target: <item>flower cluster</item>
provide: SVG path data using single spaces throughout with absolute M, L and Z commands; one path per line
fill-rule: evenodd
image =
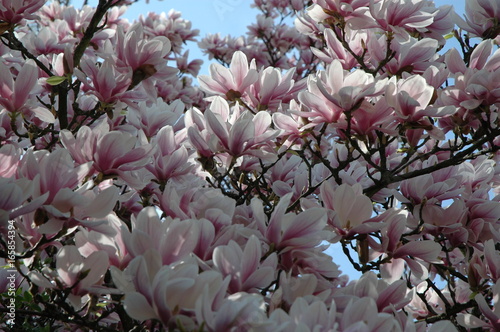
M 463 19 L 449 6 L 436 7 L 432 1 L 398 0 L 255 0 L 253 6 L 261 12 L 245 37 L 206 36 L 197 44 L 214 60 L 207 75 L 199 75 L 202 60 L 191 60 L 185 45 L 197 41 L 198 31 L 177 12 L 151 13 L 131 23 L 122 18 L 128 3 L 104 0 L 95 7 L 27 0 L 1 0 L 0 7 L 0 262 L 17 273 L 10 283 L 0 280 L 0 329 L 47 327 L 61 331 L 416 331 L 499 330 L 500 262 L 500 68 L 498 0 L 470 0 Z M 4 319 L 9 312 L 4 300 L 14 295 L 18 310 L 15 321 Z M 357 280 L 345 274 L 339 261 L 342 256 L 361 274 Z M 461 49 L 443 48 L 452 35 L 458 39 Z

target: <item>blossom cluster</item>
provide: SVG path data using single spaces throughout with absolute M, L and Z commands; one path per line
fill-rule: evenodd
M 8 229 L 15 228 L 16 303 L 20 306 L 15 328 L 47 327 L 59 331 L 433 331 L 500 330 L 500 49 L 499 1 L 495 0 L 469 0 L 463 18 L 450 6 L 437 7 L 431 0 L 255 0 L 253 5 L 261 12 L 245 37 L 205 36 L 198 44 L 214 62 L 207 75 L 199 75 L 202 61 L 190 59 L 186 45 L 196 41 L 199 32 L 177 12 L 151 13 L 132 23 L 122 17 L 130 3 L 112 0 L 99 1 L 96 7 L 31 0 L 0 0 L 0 265 L 7 265 Z M 352 281 L 337 262 L 343 254 L 362 277 Z M 449 38 L 457 38 L 460 49 L 447 47 Z M 1 277 L 0 296 L 5 297 L 8 286 Z M 343 250 L 329 255 L 329 244 Z M 0 303 L 0 317 L 7 315 L 6 307 Z M 2 322 L 0 328 L 14 328 Z

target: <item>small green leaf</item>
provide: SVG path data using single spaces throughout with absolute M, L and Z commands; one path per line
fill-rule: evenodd
M 52 76 L 48 78 L 47 78 L 46 82 L 50 85 L 54 86 L 57 85 L 61 84 L 63 82 L 68 78 L 64 76 Z
M 449 33 L 444 36 L 444 37 L 446 40 L 450 39 L 454 37 L 454 33 L 452 32 L 453 33 Z

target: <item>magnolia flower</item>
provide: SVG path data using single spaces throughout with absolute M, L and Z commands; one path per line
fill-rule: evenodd
M 224 281 L 218 272 L 212 271 L 199 272 L 199 268 L 194 260 L 188 260 L 176 265 L 161 265 L 161 259 L 156 251 L 149 251 L 142 255 L 137 257 L 129 263 L 128 267 L 122 272 L 112 266 L 111 272 L 114 281 L 125 294 L 124 307 L 128 314 L 133 318 L 141 321 L 151 319 L 157 319 L 167 326 L 173 322 L 181 321 L 183 325 L 194 329 L 195 325 L 193 319 L 195 308 L 197 317 L 199 304 L 204 302 L 204 309 L 209 310 L 215 304 L 220 302 L 220 296 L 224 294 L 229 280 Z
M 361 17 L 365 17 L 365 12 L 367 12 L 370 4 L 370 0 L 315 0 L 314 5 L 308 8 L 308 14 L 317 22 L 321 22 L 333 16 L 334 20 L 341 16 L 346 22 L 350 23 L 354 18 Z
M 491 309 L 484 296 L 480 294 L 475 295 L 474 299 L 477 303 L 481 312 L 485 319 L 480 319 L 474 315 L 467 313 L 461 313 L 457 316 L 457 320 L 459 324 L 467 328 L 479 328 L 483 330 L 496 331 L 500 330 L 500 280 L 495 283 L 495 284 L 491 289 L 493 306 L 493 310 Z
M 430 105 L 434 94 L 434 88 L 428 84 L 423 77 L 416 75 L 399 80 L 396 84 L 396 80 L 392 79 L 387 86 L 386 91 L 386 96 L 388 104 L 394 107 L 397 122 L 406 124 L 408 128 L 406 135 L 411 145 L 416 145 L 422 136 L 424 129 L 435 139 L 440 140 L 444 138 L 444 133 L 430 122 L 429 117 L 438 118 L 450 115 L 456 112 L 456 108 L 452 106 L 434 107 Z
M 457 24 L 463 29 L 471 33 L 473 36 L 478 37 L 494 39 L 498 35 L 499 27 L 498 17 L 500 17 L 500 6 L 496 0 L 468 0 L 465 5 L 465 21 L 459 17 L 457 17 Z
M 335 60 L 329 64 L 326 70 L 318 73 L 316 78 L 310 77 L 308 81 L 308 90 L 299 93 L 299 100 L 311 110 L 297 113 L 302 116 L 309 118 L 313 124 L 321 123 L 325 122 L 330 123 L 335 123 L 345 116 L 343 112 L 355 111 L 360 105 L 366 97 L 382 94 L 385 80 L 375 80 L 372 75 L 360 70 L 356 70 L 351 72 L 344 70 L 340 61 Z
M 398 199 L 404 203 L 410 203 L 419 206 L 422 204 L 434 204 L 437 202 L 456 197 L 463 189 L 459 187 L 459 183 L 456 178 L 450 178 L 440 181 L 429 174 L 414 178 L 402 181 L 400 186 L 403 197 L 398 193 Z
M 34 60 L 30 59 L 25 62 L 14 80 L 10 69 L 5 65 L 3 61 L 0 61 L 0 105 L 4 107 L 8 112 L 13 113 L 20 112 L 27 115 L 33 113 L 34 116 L 45 122 L 50 123 L 56 122 L 54 116 L 49 110 L 44 107 L 41 107 L 31 101 L 30 96 L 31 94 L 36 92 L 36 86 L 39 76 L 39 70 Z
M 0 3 L 0 21 L 3 21 L 13 25 L 21 23 L 23 19 L 28 19 L 32 20 L 38 18 L 34 14 L 45 4 L 46 0 L 2 0 Z
M 166 126 L 159 130 L 152 143 L 158 146 L 153 156 L 153 163 L 145 165 L 146 169 L 151 172 L 160 183 L 165 183 L 170 179 L 179 179 L 185 175 L 191 175 L 193 164 L 188 161 L 189 153 L 185 145 L 180 142 L 182 134 L 179 133 L 175 134 L 171 126 Z
M 282 253 L 290 250 L 312 248 L 318 245 L 327 233 L 324 229 L 326 225 L 326 210 L 319 208 L 311 208 L 297 215 L 290 213 L 285 213 L 286 209 L 290 203 L 291 193 L 281 198 L 280 202 L 275 209 L 269 221 L 268 227 L 265 235 L 269 243 L 275 246 L 276 250 Z
M 188 49 L 183 55 L 176 58 L 177 68 L 179 68 L 180 72 L 184 73 L 188 73 L 195 77 L 197 77 L 203 63 L 203 61 L 198 59 L 193 60 L 188 63 L 189 51 Z
M 277 259 L 277 255 L 273 253 L 267 257 L 264 261 L 260 262 L 262 258 L 262 247 L 260 241 L 256 236 L 252 235 L 243 249 L 235 242 L 231 240 L 228 245 L 216 247 L 213 253 L 213 258 L 214 266 L 221 272 L 223 276 L 231 276 L 231 281 L 229 285 L 228 290 L 233 293 L 240 291 L 249 291 L 267 287 L 275 279 L 274 272 L 276 271 Z
M 128 89 L 133 81 L 133 72 L 128 67 L 123 71 L 118 68 L 116 63 L 111 59 L 106 59 L 103 63 L 98 66 L 94 61 L 88 58 L 84 58 L 80 63 L 81 69 L 74 68 L 74 73 L 78 79 L 82 82 L 84 90 L 94 95 L 105 105 L 115 103 L 119 101 L 128 102 L 144 100 L 144 93 Z
M 99 251 L 106 252 L 109 258 L 109 264 L 118 267 L 123 267 L 127 265 L 131 258 L 128 252 L 124 242 L 122 233 L 127 232 L 123 223 L 115 214 L 107 214 L 105 221 L 98 226 L 94 225 L 95 230 L 88 230 L 82 226 L 75 236 L 75 244 L 82 256 L 87 257 L 93 253 Z
M 268 67 L 259 73 L 259 78 L 249 89 L 248 96 L 257 110 L 262 110 L 267 109 L 276 110 L 280 104 L 282 102 L 286 103 L 305 86 L 305 80 L 296 83 L 293 78 L 297 69 L 295 68 L 290 69 L 286 74 L 282 76 L 280 70 L 276 68 Z
M 234 52 L 229 69 L 222 66 L 222 65 L 215 63 L 210 65 L 210 76 L 202 75 L 198 76 L 200 87 L 208 92 L 213 94 L 225 96 L 230 100 L 234 100 L 242 96 L 246 91 L 249 86 L 256 82 L 258 78 L 258 74 L 256 70 L 252 68 L 249 69 L 248 61 L 246 55 L 240 51 Z
M 169 104 L 165 103 L 162 99 L 158 98 L 152 105 L 142 102 L 135 106 L 130 108 L 127 117 L 129 123 L 138 129 L 142 130 L 148 138 L 154 137 L 162 127 L 168 126 L 177 126 L 185 109 L 185 104 L 179 100 L 177 100 Z
M 252 155 L 263 158 L 266 155 L 273 154 L 272 150 L 268 148 L 268 141 L 277 136 L 280 131 L 270 129 L 271 123 L 271 116 L 266 112 L 258 112 L 255 116 L 247 111 L 238 116 L 238 109 L 230 116 L 230 109 L 228 103 L 220 97 L 216 97 L 212 103 L 210 109 L 205 111 L 205 117 L 208 130 L 217 138 L 215 145 L 211 147 L 213 152 L 226 151 L 235 158 L 244 155 Z M 189 133 L 193 142 L 199 141 L 191 130 Z M 239 109 L 238 103 L 234 108 Z
M 340 41 L 335 35 L 332 29 L 325 29 L 324 34 L 325 42 L 327 47 L 322 49 L 312 48 L 313 53 L 320 59 L 326 63 L 330 63 L 337 59 L 342 65 L 343 69 L 348 70 L 357 66 L 358 63 L 354 56 L 345 49 Z M 359 31 L 351 30 L 347 30 L 345 38 L 353 52 L 358 55 L 362 54 L 363 51 L 361 41 L 370 36 L 368 32 L 365 36 Z
M 167 218 L 161 221 L 153 207 L 149 207 L 142 210 L 137 217 L 132 219 L 132 233 L 122 233 L 125 246 L 132 257 L 143 255 L 147 250 L 154 250 L 158 252 L 162 261 L 165 265 L 173 263 L 181 260 L 190 254 L 197 246 L 200 235 L 200 227 L 198 222 L 194 220 L 185 220 L 181 221 L 177 219 Z
M 7 178 L 13 177 L 15 175 L 21 156 L 22 150 L 13 144 L 6 144 L 0 147 L 0 177 Z
M 391 42 L 391 50 L 395 53 L 394 58 L 389 61 L 385 66 L 390 73 L 394 75 L 401 75 L 405 72 L 412 73 L 422 73 L 432 65 L 438 65 L 436 51 L 439 47 L 437 41 L 430 38 L 425 38 L 418 40 L 414 38 L 402 39 L 396 38 L 392 44 Z M 378 52 L 377 60 L 382 62 L 385 57 L 385 52 L 381 54 Z M 378 45 L 371 45 L 371 47 L 375 47 Z M 387 43 L 382 40 L 381 42 Z
M 61 139 L 65 147 L 68 149 L 78 162 L 89 161 L 93 161 L 93 169 L 103 174 L 116 174 L 139 169 L 148 163 L 154 151 L 154 147 L 149 144 L 140 144 L 138 138 L 127 132 L 117 131 L 109 131 L 108 127 L 105 125 L 91 129 L 85 126 L 81 127 L 76 136 L 66 130 L 62 132 Z
M 434 13 L 430 11 L 426 1 L 406 0 L 402 1 L 398 0 L 381 0 L 383 1 L 371 2 L 369 7 L 370 13 L 377 25 L 365 25 L 364 28 L 379 27 L 386 31 L 390 31 L 401 32 L 400 29 L 404 29 L 412 31 L 414 29 L 418 31 L 425 31 L 426 27 L 432 24 L 434 20 Z
M 143 27 L 141 23 L 136 23 L 127 29 L 125 34 L 121 28 L 117 28 L 117 36 L 115 50 L 117 59 L 116 63 L 118 67 L 124 67 L 132 70 L 133 74 L 129 89 L 144 81 L 144 84 L 150 81 L 145 81 L 150 77 L 154 76 L 155 78 L 165 80 L 173 77 L 179 70 L 166 66 L 166 58 L 171 49 L 171 44 L 168 38 L 164 36 L 157 36 L 153 38 L 146 39 L 143 32 Z M 153 85 L 149 84 L 148 89 L 155 89 Z
M 75 166 L 71 157 L 68 151 L 64 149 L 58 149 L 51 153 L 46 150 L 38 151 L 34 153 L 30 151 L 23 157 L 20 164 L 19 175 L 25 178 L 32 180 L 39 176 L 40 185 L 35 188 L 34 195 L 36 197 L 48 193 L 48 197 L 45 203 L 50 205 L 54 200 L 62 199 L 64 195 L 68 195 L 69 191 L 64 194 L 59 192 L 65 189 L 71 191 L 81 184 L 85 176 L 89 175 L 89 171 L 92 164 L 91 162 Z
M 7 230 L 7 222 L 17 217 L 31 212 L 42 206 L 50 194 L 46 193 L 29 201 L 28 200 L 32 195 L 34 190 L 34 186 L 39 184 L 39 177 L 37 177 L 31 181 L 24 178 L 16 180 L 13 180 L 0 177 L 0 191 L 3 195 L 0 195 L 0 230 L 3 232 Z
M 167 37 L 171 44 L 172 52 L 179 55 L 184 45 L 187 41 L 196 41 L 195 37 L 199 35 L 199 29 L 192 29 L 192 23 L 182 17 L 180 12 L 171 9 L 168 13 L 163 12 L 161 13 L 149 12 L 146 16 L 141 15 L 139 18 L 139 22 L 143 25 L 144 35 L 148 38 L 160 36 Z
M 58 288 L 71 289 L 71 295 L 67 298 L 75 308 L 80 308 L 82 301 L 89 301 L 88 294 L 99 294 L 105 290 L 101 285 L 104 275 L 108 269 L 109 263 L 107 254 L 102 251 L 94 252 L 86 258 L 82 257 L 76 246 L 70 245 L 66 245 L 61 248 L 56 256 L 56 269 L 42 273 L 35 271 L 30 271 L 30 278 L 34 283 L 40 287 L 49 288 Z
M 208 292 L 208 288 L 206 287 L 201 298 L 197 303 L 196 310 L 196 316 L 199 321 L 203 321 L 210 332 L 223 331 L 275 331 L 273 324 L 267 319 L 265 311 L 265 304 L 263 298 L 255 294 L 249 294 L 242 292 L 233 294 L 221 301 L 214 307 L 212 297 Z
M 334 306 L 328 310 L 325 302 L 317 300 L 309 302 L 304 298 L 300 297 L 294 301 L 289 310 L 288 315 L 281 310 L 272 311 L 271 320 L 280 321 L 284 321 L 286 324 L 286 331 L 317 331 L 321 330 L 326 331 L 338 331 L 339 326 L 336 322 L 336 314 Z
M 362 189 L 360 184 L 356 184 L 352 186 L 344 184 L 334 189 L 330 182 L 326 181 L 321 186 L 321 198 L 325 207 L 329 210 L 329 221 L 335 228 L 338 233 L 345 236 L 349 233 L 351 229 L 356 229 L 360 232 L 363 227 L 362 224 L 366 221 L 370 219 L 373 212 L 373 206 L 370 198 L 362 194 Z

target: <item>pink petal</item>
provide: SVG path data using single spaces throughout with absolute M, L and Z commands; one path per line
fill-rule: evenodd
M 470 62 L 469 67 L 471 68 L 482 69 L 488 60 L 491 54 L 492 50 L 492 41 L 488 39 L 483 41 L 475 48 L 470 57 Z
M 141 321 L 156 318 L 156 314 L 154 310 L 143 295 L 137 292 L 127 293 L 124 300 L 124 307 L 128 315 L 134 319 Z
M 92 285 L 96 284 L 104 275 L 108 269 L 109 265 L 109 259 L 107 253 L 104 251 L 96 251 L 86 258 L 83 265 L 82 270 L 83 271 L 89 270 L 88 274 L 81 282 L 81 287 L 85 288 Z
M 15 109 L 19 109 L 24 105 L 28 98 L 28 96 L 35 85 L 38 79 L 38 68 L 33 60 L 29 58 L 25 63 L 18 75 L 15 83 L 14 90 L 14 105 Z
M 216 114 L 215 114 L 210 110 L 206 110 L 205 112 L 205 116 L 208 124 L 213 132 L 219 139 L 222 145 L 226 147 L 227 149 L 229 146 L 229 134 L 227 128 L 227 126 L 222 119 L 220 115 Z
M 77 281 L 77 275 L 81 270 L 82 265 L 83 267 L 83 259 L 76 246 L 72 245 L 68 245 L 61 248 L 56 257 L 56 268 L 59 278 L 68 286 L 73 286 Z
M 442 250 L 441 245 L 431 240 L 425 240 L 421 241 L 412 241 L 405 244 L 396 250 L 393 256 L 395 258 L 404 258 L 407 256 L 411 256 L 419 258 L 427 262 L 432 263 L 439 263 L 442 261 L 438 259 L 438 257 Z
M 243 82 L 249 70 L 248 67 L 248 60 L 245 54 L 240 51 L 236 51 L 233 55 L 230 65 L 230 70 L 233 76 L 236 87 L 239 87 Z M 239 91 L 242 92 L 244 91 Z
M 253 234 L 248 240 L 245 246 L 241 260 L 241 279 L 244 281 L 258 268 L 261 257 L 261 245 L 259 239 Z

